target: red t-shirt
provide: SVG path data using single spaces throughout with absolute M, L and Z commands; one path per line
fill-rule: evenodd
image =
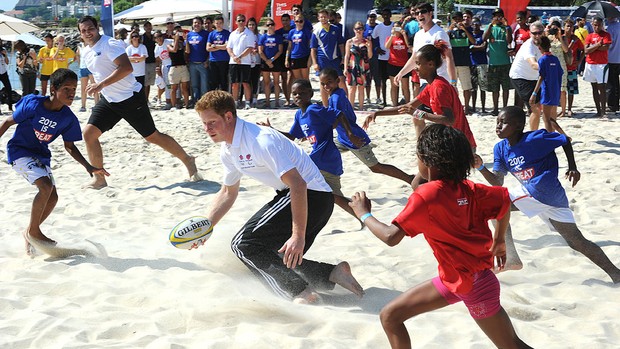
M 520 48 L 523 43 L 530 38 L 530 33 L 528 29 L 526 28 L 519 28 L 514 32 L 515 52 L 516 54 Z
M 501 218 L 509 211 L 511 203 L 508 192 L 505 187 L 489 186 L 465 180 L 457 184 L 448 181 L 434 180 L 421 186 L 410 196 L 404 210 L 391 222 L 411 237 L 423 234 L 439 263 L 438 269 L 441 282 L 453 293 L 467 293 L 472 289 L 473 277 L 476 272 L 493 268 L 493 254 L 488 250 L 492 247 L 493 237 L 488 225 L 488 220 Z
M 595 44 L 601 41 L 605 44 L 610 45 L 612 41 L 611 35 L 607 32 L 603 32 L 600 34 L 595 32 L 589 34 L 586 38 L 585 44 L 586 48 L 588 45 Z M 592 52 L 586 56 L 586 63 L 593 64 L 608 64 L 608 51 L 595 50 L 597 51 Z
M 408 51 L 404 38 L 401 36 L 396 36 L 391 38 L 392 40 L 389 55 L 388 63 L 394 66 L 403 67 L 407 62 L 409 58 Z M 389 36 L 385 41 L 389 40 Z
M 568 71 L 572 71 L 577 70 L 578 56 L 578 51 L 581 51 L 583 56 L 584 47 L 583 43 L 577 38 L 573 43 L 571 49 L 571 53 L 573 58 L 572 63 L 571 65 L 567 65 L 567 69 Z
M 454 116 L 454 124 L 451 126 L 463 132 L 469 141 L 472 147 L 476 147 L 476 143 L 473 134 L 470 129 L 467 119 L 465 115 L 462 103 L 460 101 L 456 88 L 449 84 L 443 77 L 437 76 L 432 83 L 428 84 L 420 94 L 416 98 L 424 104 L 430 107 L 435 115 L 445 115 L 443 108 L 447 107 L 451 109 Z

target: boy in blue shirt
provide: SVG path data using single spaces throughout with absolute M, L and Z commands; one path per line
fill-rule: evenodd
M 542 54 L 538 61 L 539 71 L 539 78 L 530 99 L 530 104 L 534 105 L 537 95 L 540 89 L 540 103 L 543 109 L 543 119 L 546 130 L 550 132 L 556 131 L 563 133 L 556 122 L 557 114 L 557 108 L 560 104 L 560 94 L 563 71 L 559 59 L 550 52 L 551 43 L 548 37 L 541 36 L 539 48 Z
M 50 244 L 56 244 L 56 242 L 44 235 L 40 228 L 41 224 L 53 211 L 58 199 L 55 183 L 51 170 L 51 153 L 47 145 L 53 141 L 62 134 L 65 149 L 73 158 L 83 166 L 92 177 L 93 173 L 108 176 L 107 170 L 93 167 L 83 156 L 73 142 L 82 140 L 82 135 L 78 119 L 69 107 L 74 101 L 78 78 L 76 74 L 68 69 L 58 69 L 50 76 L 50 97 L 35 95 L 26 95 L 16 104 L 14 113 L 3 121 L 0 125 L 0 137 L 13 125 L 18 124 L 15 132 L 7 145 L 8 161 L 16 172 L 21 175 L 32 184 L 37 186 L 38 192 L 33 201 L 29 224 L 28 228 L 24 232 L 27 254 L 32 255 L 34 251 L 28 240 L 35 239 L 40 242 Z
M 337 73 L 334 69 L 328 68 L 322 70 L 319 78 L 322 89 L 329 93 L 328 108 L 339 110 L 344 114 L 348 121 L 354 134 L 363 140 L 363 147 L 357 147 L 351 142 L 342 124 L 338 124 L 336 128 L 337 132 L 337 139 L 339 143 L 349 150 L 369 168 L 372 172 L 384 174 L 404 181 L 409 184 L 413 181 L 414 176 L 406 174 L 398 168 L 392 165 L 380 163 L 377 159 L 370 144 L 371 141 L 368 135 L 356 122 L 356 115 L 350 102 L 348 99 L 344 90 L 338 87 L 338 77 Z
M 347 135 L 356 147 L 361 147 L 364 143 L 363 139 L 354 134 L 344 113 L 339 110 L 325 107 L 318 103 L 312 104 L 313 90 L 310 81 L 300 79 L 293 83 L 291 92 L 293 101 L 299 108 L 296 113 L 293 124 L 288 133 L 280 131 L 290 139 L 307 139 L 312 145 L 310 157 L 319 169 L 333 192 L 336 204 L 357 219 L 352 209 L 348 204 L 350 200 L 344 196 L 341 190 L 340 177 L 344 172 L 340 154 L 333 140 L 333 129 L 338 126 L 343 127 Z M 268 119 L 267 123 L 258 123 L 265 126 L 271 126 Z
M 343 72 L 340 67 L 343 62 L 345 42 L 341 30 L 339 31 L 337 26 L 328 22 L 329 16 L 329 11 L 325 10 L 318 11 L 319 24 L 314 29 L 310 45 L 313 64 L 313 68 L 317 74 L 323 69 L 328 68 L 333 68 L 338 72 L 339 80 L 339 86 L 347 92 L 347 87 L 345 81 Z M 328 95 L 321 90 L 321 98 L 324 106 L 327 106 Z
M 614 283 L 620 283 L 620 270 L 612 263 L 599 246 L 585 238 L 577 226 L 564 189 L 558 179 L 558 161 L 554 149 L 562 145 L 569 165 L 565 176 L 575 187 L 581 176 L 577 169 L 571 144 L 565 135 L 544 130 L 537 130 L 524 133 L 525 121 L 525 112 L 520 108 L 512 106 L 503 108 L 497 118 L 496 132 L 501 141 L 495 145 L 493 172 L 486 169 L 481 158 L 476 155 L 475 166 L 490 184 L 498 186 L 503 185 L 503 177 L 509 172 L 519 180 L 521 186 L 509 189 L 510 198 L 514 206 L 529 217 L 538 216 L 553 230 L 557 231 L 567 242 L 570 247 L 583 254 L 608 274 Z M 513 244 L 512 238 L 507 235 L 506 244 Z

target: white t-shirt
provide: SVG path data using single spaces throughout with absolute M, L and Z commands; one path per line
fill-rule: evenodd
M 385 46 L 386 39 L 391 35 L 391 31 L 394 25 L 392 21 L 390 25 L 386 25 L 382 22 L 376 25 L 372 33 L 372 38 L 378 38 L 379 42 L 380 49 L 384 50 L 386 52 L 383 54 L 378 56 L 378 60 L 387 61 L 389 58 L 389 50 Z
M 105 35 L 102 35 L 92 48 L 88 45 L 83 48 L 82 57 L 85 61 L 88 69 L 92 72 L 96 82 L 100 82 L 112 74 L 118 67 L 113 61 L 121 55 L 126 55 L 124 44 L 118 40 Z M 129 74 L 122 79 L 114 83 L 103 88 L 101 92 L 107 101 L 115 103 L 123 101 L 133 96 L 133 92 L 138 92 L 143 88 L 141 84 L 137 82 L 133 74 Z
M 240 56 L 247 47 L 256 48 L 257 39 L 256 35 L 246 27 L 245 30 L 241 33 L 237 30 L 232 31 L 230 34 L 227 45 L 227 48 L 231 48 L 235 56 Z M 251 55 L 247 55 L 242 58 L 240 64 L 245 65 L 249 65 L 253 64 Z M 237 64 L 233 59 L 231 55 L 229 62 L 229 64 Z
M 3 49 L 0 49 L 0 74 L 4 74 L 7 72 L 8 66 L 5 61 L 6 56 L 7 58 L 7 53 L 5 49 L 1 48 Z
M 442 40 L 447 43 L 448 47 L 451 48 L 450 41 L 448 34 L 439 26 L 435 24 L 430 30 L 426 31 L 422 28 L 417 32 L 414 38 L 413 45 L 413 53 L 415 54 L 419 49 L 428 44 L 434 44 L 438 40 Z M 449 81 L 450 81 L 446 62 L 444 60 L 442 65 L 437 69 L 437 74 L 442 77 Z M 426 82 L 423 78 L 420 82 L 422 84 Z
M 168 50 L 167 49 L 167 45 L 172 45 L 174 44 L 174 40 L 170 39 L 164 39 L 164 40 L 161 46 L 156 44 L 155 47 L 154 51 L 155 57 L 160 59 L 163 67 L 169 66 L 171 65 L 171 61 Z
M 139 44 L 138 48 L 130 45 L 126 48 L 126 52 L 131 61 L 131 57 L 148 57 L 148 53 L 146 48 L 143 44 Z M 145 76 L 145 70 L 146 64 L 144 60 L 138 63 L 132 62 L 133 72 L 133 76 Z
M 515 79 L 523 79 L 533 81 L 538 80 L 539 75 L 539 71 L 532 68 L 527 58 L 533 58 L 537 62 L 542 55 L 538 47 L 534 44 L 531 38 L 524 42 L 515 56 L 511 67 L 509 73 L 510 78 Z
M 317 167 L 307 154 L 299 147 L 279 132 L 271 128 L 259 126 L 253 123 L 247 122 L 237 117 L 232 144 L 222 143 L 220 155 L 224 170 L 223 185 L 230 186 L 236 184 L 244 174 L 249 176 L 266 185 L 280 191 L 287 188 L 280 177 L 290 170 L 295 168 L 307 184 L 307 189 L 324 192 L 331 192 L 330 188 Z

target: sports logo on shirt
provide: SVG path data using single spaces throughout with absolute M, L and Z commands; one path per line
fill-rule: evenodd
M 535 171 L 533 167 L 531 168 L 526 169 L 519 171 L 513 172 L 513 175 L 519 180 L 523 182 L 527 181 L 534 177 L 535 173 Z
M 466 198 L 458 198 L 457 201 L 458 206 L 463 206 L 468 205 L 468 199 Z
M 240 154 L 239 157 L 239 165 L 241 169 L 246 169 L 256 167 L 256 166 L 253 159 L 251 154 L 245 154 L 247 155 Z

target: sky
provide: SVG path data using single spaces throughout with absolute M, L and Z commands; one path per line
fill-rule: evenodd
M 0 9 L 5 11 L 12 10 L 15 6 L 17 4 L 18 0 L 4 0 L 0 1 Z

